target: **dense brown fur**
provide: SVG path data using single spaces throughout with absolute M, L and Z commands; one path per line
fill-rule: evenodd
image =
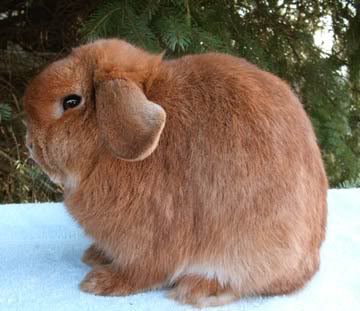
M 302 106 L 286 84 L 278 78 L 239 58 L 215 53 L 188 56 L 172 61 L 162 60 L 162 55 L 151 55 L 120 40 L 102 40 L 75 49 L 66 59 L 51 65 L 31 82 L 26 92 L 25 107 L 28 114 L 28 143 L 33 145 L 33 156 L 51 177 L 65 186 L 65 206 L 96 243 L 84 254 L 84 261 L 94 266 L 80 286 L 84 291 L 107 295 L 124 295 L 160 287 L 172 287 L 170 296 L 182 302 L 200 306 L 223 304 L 247 295 L 268 295 L 288 293 L 301 288 L 319 268 L 319 249 L 325 233 L 327 182 L 320 153 L 311 124 Z M 73 93 L 85 96 L 85 103 L 73 109 L 61 112 L 61 98 Z M 156 116 L 154 125 L 145 123 L 155 120 L 144 112 L 150 106 L 155 108 Z M 129 142 L 135 140 L 137 149 L 128 153 Z M 141 117 L 133 112 L 140 97 L 142 104 L 138 110 Z M 115 132 L 124 143 L 117 144 Z M 139 139 L 138 132 L 145 131 L 144 138 Z M 98 117 L 107 108 L 106 117 Z

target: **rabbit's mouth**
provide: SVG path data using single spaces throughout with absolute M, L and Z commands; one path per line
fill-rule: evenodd
M 72 189 L 76 188 L 79 182 L 79 177 L 75 174 L 66 174 L 55 165 L 49 161 L 46 152 L 42 152 L 42 149 L 40 148 L 41 152 L 34 152 L 34 150 L 30 152 L 30 156 L 43 171 L 50 179 L 53 183 L 65 186 L 65 188 Z M 40 154 L 40 156 L 37 155 Z
M 47 155 L 46 145 L 41 143 L 41 140 L 37 141 L 35 138 L 30 144 L 27 144 L 28 149 L 29 153 L 29 157 L 39 166 L 50 179 L 53 183 L 59 184 L 63 181 L 59 173 L 60 170 L 49 161 L 49 157 Z
M 39 166 L 50 179 L 53 182 L 58 184 L 61 183 L 61 180 L 59 176 L 54 171 L 44 160 L 42 156 L 38 156 L 38 152 L 37 154 L 33 149 L 30 153 L 30 156 L 33 161 Z
M 46 131 L 42 131 L 37 133 L 36 135 L 32 135 L 28 132 L 26 135 L 26 145 L 29 152 L 29 156 L 41 169 L 49 178 L 53 182 L 57 184 L 63 185 L 66 189 L 73 189 L 77 187 L 80 179 L 79 175 L 69 170 L 65 167 L 61 165 L 61 159 L 54 157 L 54 154 L 59 154 L 58 150 L 54 151 L 52 145 L 45 142 L 50 140 L 46 135 Z

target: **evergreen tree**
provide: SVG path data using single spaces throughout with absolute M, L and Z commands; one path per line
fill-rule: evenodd
M 331 186 L 360 186 L 360 0 L 354 0 L 192 0 L 90 0 L 56 1 L 4 0 L 0 4 L 0 201 L 56 200 L 62 190 L 53 186 L 27 159 L 27 153 L 23 142 L 25 129 L 22 122 L 23 114 L 20 102 L 27 81 L 41 67 L 66 53 L 74 46 L 87 41 L 105 37 L 119 37 L 153 52 L 166 51 L 166 58 L 178 57 L 185 54 L 212 51 L 229 53 L 246 59 L 262 68 L 279 76 L 288 82 L 300 98 L 311 118 L 320 144 Z M 315 44 L 313 34 L 327 25 L 331 28 L 333 43 L 331 51 L 324 51 Z

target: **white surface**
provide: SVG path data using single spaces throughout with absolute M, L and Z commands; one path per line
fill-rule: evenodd
M 22 310 L 50 311 L 113 310 L 188 310 L 193 308 L 182 305 L 166 298 L 164 291 L 157 291 L 125 297 L 99 297 L 80 292 L 78 284 L 89 269 L 79 261 L 89 242 L 67 213 L 62 204 L 47 203 L 37 204 L 0 205 L 0 311 Z M 211 308 L 211 310 L 228 310 L 295 311 L 299 310 L 334 311 L 360 310 L 360 189 L 330 190 L 329 195 L 329 213 L 327 238 L 322 248 L 322 262 L 320 271 L 303 291 L 288 296 L 265 298 L 248 298 L 223 307 Z

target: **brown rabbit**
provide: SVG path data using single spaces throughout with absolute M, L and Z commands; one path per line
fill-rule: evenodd
M 95 243 L 85 252 L 83 260 L 94 267 L 81 283 L 81 290 L 100 295 L 126 295 L 157 288 L 171 287 L 170 296 L 181 302 L 199 306 L 220 305 L 248 295 L 273 295 L 289 293 L 301 288 L 319 268 L 319 249 L 325 234 L 327 181 L 320 153 L 311 124 L 301 104 L 286 84 L 278 78 L 237 57 L 214 53 L 187 56 L 174 60 L 163 60 L 161 55 L 152 55 L 121 40 L 101 40 L 77 48 L 67 57 L 50 65 L 31 82 L 25 94 L 25 107 L 28 118 L 27 144 L 33 157 L 53 180 L 64 185 L 65 206 Z

